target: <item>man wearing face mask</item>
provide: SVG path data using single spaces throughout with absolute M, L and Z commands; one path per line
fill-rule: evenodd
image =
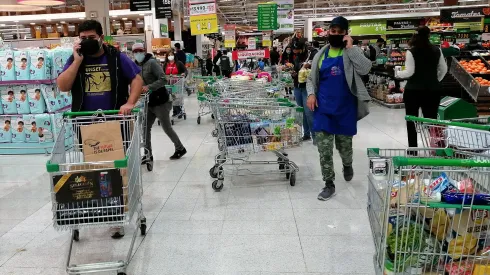
M 362 49 L 353 45 L 353 40 L 347 33 L 349 27 L 347 19 L 343 17 L 336 17 L 331 22 L 328 39 L 329 45 L 320 49 L 313 59 L 311 67 L 311 72 L 308 78 L 306 87 L 308 95 L 307 102 L 307 107 L 314 112 L 313 130 L 316 134 L 315 138 L 319 153 L 323 179 L 326 185 L 318 196 L 318 200 L 329 200 L 335 193 L 335 176 L 333 164 L 333 150 L 334 144 L 340 154 L 343 165 L 343 176 L 346 181 L 352 180 L 354 174 L 353 167 L 353 154 L 352 139 L 357 133 L 357 121 L 368 115 L 367 104 L 371 99 L 360 77 L 369 73 L 372 63 L 363 53 Z
M 97 21 L 93 20 L 89 20 L 79 24 L 79 36 L 81 40 L 79 43 L 75 43 L 73 48 L 74 54 L 68 59 L 63 71 L 59 76 L 57 80 L 58 87 L 62 91 L 71 91 L 73 97 L 72 106 L 72 111 L 120 110 L 122 114 L 129 114 L 134 107 L 140 97 L 143 85 L 143 80 L 139 74 L 140 70 L 138 66 L 129 58 L 124 54 L 120 53 L 116 48 L 108 45 L 103 45 L 104 38 L 101 24 Z

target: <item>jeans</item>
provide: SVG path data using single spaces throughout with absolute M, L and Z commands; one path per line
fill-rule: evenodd
M 152 126 L 157 118 L 158 118 L 164 131 L 174 144 L 176 150 L 182 149 L 184 147 L 175 131 L 173 129 L 171 123 L 170 116 L 170 112 L 172 109 L 172 103 L 173 102 L 169 101 L 164 104 L 157 106 L 149 107 L 147 111 L 146 132 L 146 149 L 148 150 L 148 154 L 152 157 L 151 130 Z
M 303 116 L 303 122 L 304 136 L 309 137 L 313 137 L 314 135 L 312 130 L 313 126 L 313 112 L 306 106 L 307 100 L 307 93 L 306 88 L 299 88 L 295 87 L 294 90 L 294 94 L 296 102 L 298 106 L 303 107 L 304 111 Z

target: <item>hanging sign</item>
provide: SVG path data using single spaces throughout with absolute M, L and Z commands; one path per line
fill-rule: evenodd
M 216 14 L 208 14 L 206 15 L 190 16 L 191 35 L 217 33 L 219 32 L 218 25 L 218 19 Z
M 151 3 L 153 1 L 149 0 L 130 0 L 130 11 L 150 11 L 152 6 Z
M 225 48 L 234 48 L 236 45 L 236 25 L 224 25 L 225 38 L 224 39 Z
M 167 38 L 169 37 L 168 26 L 168 22 L 164 22 L 166 23 L 160 23 L 160 36 L 163 38 Z
M 349 34 L 352 35 L 382 35 L 386 33 L 386 20 L 363 20 L 359 21 L 353 21 L 350 25 Z
M 271 35 L 270 33 L 263 33 L 262 40 L 262 46 L 265 47 L 270 47 L 272 46 Z
M 255 50 L 256 48 L 256 41 L 255 37 L 249 37 L 248 40 L 248 49 L 251 50 Z
M 158 19 L 172 18 L 172 11 L 171 4 L 171 0 L 155 0 L 155 18 Z
M 257 26 L 259 31 L 270 30 L 276 30 L 278 27 L 278 15 L 277 4 L 273 3 L 268 3 L 266 4 L 258 4 L 258 22 Z
M 270 56 L 270 54 L 269 49 L 266 49 L 262 50 L 249 50 L 237 51 L 233 51 L 232 55 L 232 59 L 235 60 L 251 58 L 269 58 Z
M 421 19 L 401 19 L 399 20 L 387 20 L 386 29 L 389 30 L 399 30 L 414 29 L 418 28 L 421 24 Z
M 278 0 L 274 2 L 276 2 L 278 6 L 277 7 L 277 28 L 276 33 L 290 33 L 294 32 L 294 0 Z
M 445 9 L 440 11 L 440 18 L 441 22 L 449 23 L 458 22 L 473 21 L 477 21 L 484 17 L 485 16 L 484 9 L 480 8 L 464 8 L 462 9 Z M 485 10 L 485 12 L 490 14 L 490 11 Z
M 216 13 L 216 4 L 215 2 L 210 2 L 212 3 L 191 4 L 189 8 L 190 16 L 212 14 Z

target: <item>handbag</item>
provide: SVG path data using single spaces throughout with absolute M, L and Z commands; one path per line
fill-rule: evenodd
M 149 96 L 149 99 L 148 106 L 151 107 L 162 105 L 168 102 L 169 100 L 169 94 L 166 88 L 165 87 L 161 87 L 161 88 L 151 92 Z

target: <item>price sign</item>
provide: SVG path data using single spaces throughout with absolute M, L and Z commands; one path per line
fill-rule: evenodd
M 155 0 L 155 18 L 158 19 L 172 18 L 171 0 Z
M 192 16 L 198 15 L 211 14 L 216 13 L 216 3 L 214 2 L 210 3 L 194 4 L 192 4 L 190 5 L 190 9 L 189 9 L 191 17 Z
M 273 3 L 269 4 L 259 4 L 258 7 L 258 30 L 260 31 L 275 30 L 279 27 L 277 22 L 278 18 L 277 11 L 277 4 Z

